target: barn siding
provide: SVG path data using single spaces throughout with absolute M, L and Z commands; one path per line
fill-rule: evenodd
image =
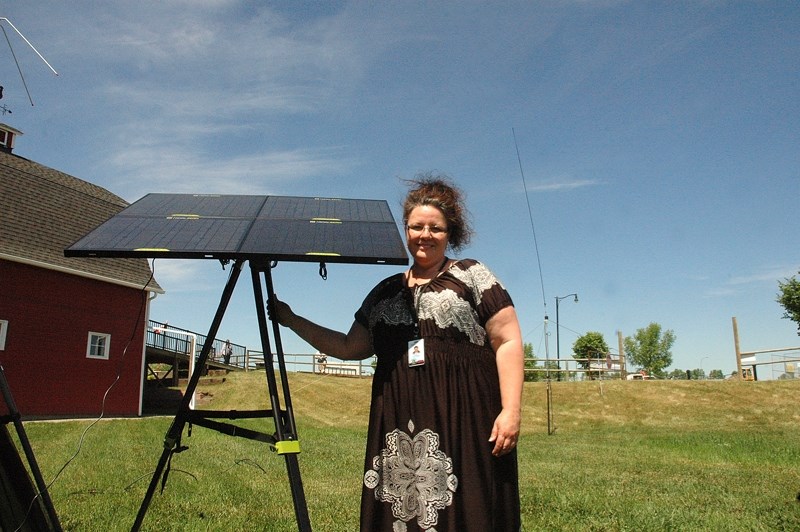
M 0 260 L 0 318 L 9 321 L 5 350 L 0 352 L 0 358 L 18 408 L 24 417 L 63 417 L 96 416 L 101 413 L 103 397 L 120 372 L 120 379 L 108 394 L 103 414 L 107 416 L 131 416 L 140 415 L 144 329 L 147 315 L 147 292 L 15 262 Z M 110 358 L 106 360 L 90 359 L 85 356 L 89 331 L 111 334 Z

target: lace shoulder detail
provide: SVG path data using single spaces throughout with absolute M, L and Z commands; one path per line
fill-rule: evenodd
M 501 289 L 505 290 L 503 286 L 491 271 L 483 264 L 477 261 L 471 260 L 463 260 L 458 263 L 464 268 L 458 267 L 454 267 L 449 270 L 451 274 L 468 287 L 471 291 L 476 307 L 480 305 L 482 301 L 484 292 L 490 289 L 495 285 L 499 285 Z
M 390 325 L 407 325 L 412 323 L 412 317 L 408 310 L 408 306 L 403 297 L 403 279 L 402 274 L 396 274 L 385 279 L 375 286 L 366 297 L 355 315 L 356 320 L 370 330 L 380 321 Z

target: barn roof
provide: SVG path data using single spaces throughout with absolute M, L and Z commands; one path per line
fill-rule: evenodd
M 153 278 L 147 259 L 66 258 L 63 250 L 127 206 L 126 201 L 103 188 L 14 154 L 8 150 L 0 149 L 0 258 L 128 286 L 142 288 L 146 283 L 148 290 L 163 294 L 163 290 Z

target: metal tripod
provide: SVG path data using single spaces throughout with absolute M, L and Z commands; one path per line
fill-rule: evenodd
M 270 261 L 265 260 L 257 263 L 250 262 L 252 282 L 266 372 L 271 409 L 267 410 L 249 411 L 199 411 L 190 409 L 189 405 L 198 384 L 201 372 L 195 371 L 191 376 L 177 414 L 166 434 L 163 451 L 132 528 L 134 532 L 140 529 L 151 500 L 160 480 L 163 488 L 166 483 L 171 456 L 186 449 L 181 443 L 181 436 L 187 423 L 206 427 L 228 435 L 242 437 L 266 443 L 285 459 L 298 527 L 301 532 L 311 532 L 311 526 L 297 458 L 300 449 L 289 389 L 283 351 L 277 322 L 272 322 L 275 350 L 281 381 L 281 390 L 285 404 L 282 410 L 280 401 L 273 357 L 268 332 L 268 320 L 264 301 L 271 302 L 274 298 Z M 206 338 L 215 338 L 246 259 L 237 259 L 233 264 L 218 307 Z M 276 431 L 271 435 L 251 430 L 217 420 L 224 419 L 266 418 L 272 416 Z M 195 367 L 203 367 L 208 360 L 213 342 L 205 342 Z M 263 297 L 262 274 L 267 288 L 267 299 Z
M 0 529 L 10 524 L 2 522 L 7 510 L 11 517 L 21 519 L 23 523 L 15 522 L 13 526 L 20 525 L 16 530 L 41 530 L 62 531 L 61 526 L 48 492 L 47 485 L 44 481 L 22 423 L 20 413 L 13 398 L 3 367 L 0 364 L 0 390 L 9 412 L 8 416 L 0 416 L 0 420 L 5 424 L 12 422 L 16 430 L 19 442 L 23 449 L 38 492 L 35 493 L 16 449 L 5 426 L 3 428 L 0 440 L 2 449 L 2 466 L 12 483 L 10 489 L 16 492 L 17 502 L 26 504 L 28 507 L 15 508 L 13 501 L 0 516 Z

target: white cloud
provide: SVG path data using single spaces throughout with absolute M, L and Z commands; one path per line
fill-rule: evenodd
M 238 194 L 268 193 L 277 183 L 290 179 L 300 179 L 310 177 L 337 178 L 357 163 L 340 155 L 337 148 L 301 149 L 234 155 L 219 160 L 200 149 L 171 145 L 159 146 L 141 145 L 114 152 L 109 169 L 118 181 L 114 188 L 125 198 L 137 198 L 146 192 L 156 191 L 178 193 L 212 192 Z
M 207 266 L 204 261 L 193 261 L 177 259 L 155 259 L 153 264 L 154 276 L 165 291 L 170 293 L 179 292 L 200 292 L 218 288 L 218 283 L 214 283 L 203 274 L 207 271 Z
M 791 277 L 797 273 L 797 267 L 793 267 L 786 265 L 781 265 L 777 266 L 771 266 L 765 267 L 762 271 L 754 272 L 750 274 L 731 277 L 727 283 L 734 286 L 768 282 L 774 283 L 776 287 L 779 280 Z
M 605 184 L 603 181 L 594 179 L 555 178 L 548 181 L 532 184 L 528 184 L 527 189 L 531 192 L 551 192 L 566 191 L 589 187 L 600 186 Z
M 797 273 L 797 267 L 793 267 L 788 265 L 778 265 L 776 266 L 765 266 L 761 270 L 739 275 L 731 276 L 725 281 L 723 285 L 709 288 L 704 291 L 704 297 L 709 298 L 719 298 L 736 296 L 744 293 L 751 287 L 758 285 L 758 290 L 762 292 L 763 288 L 761 285 L 770 285 L 776 294 L 778 290 L 777 282 L 793 276 Z

